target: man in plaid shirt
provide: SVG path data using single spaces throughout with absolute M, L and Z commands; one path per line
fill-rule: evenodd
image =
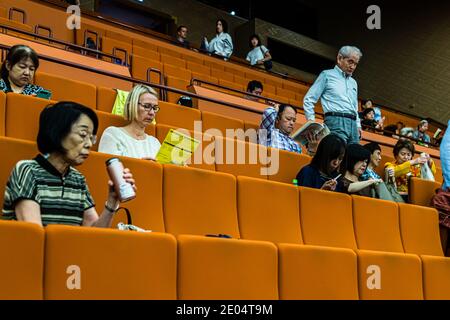
M 270 147 L 288 151 L 300 153 L 302 152 L 301 148 L 290 136 L 294 128 L 294 125 L 296 121 L 296 109 L 289 105 L 282 104 L 281 105 L 272 106 L 266 109 L 263 114 L 259 132 L 259 140 L 260 144 Z

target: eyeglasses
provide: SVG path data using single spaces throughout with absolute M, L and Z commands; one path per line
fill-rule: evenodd
M 138 104 L 144 108 L 144 110 L 148 112 L 148 111 L 153 110 L 156 114 L 160 109 L 161 108 L 157 105 L 145 104 L 143 104 L 139 102 Z
M 95 135 L 90 134 L 90 135 L 86 133 L 82 132 L 73 132 L 76 133 L 83 141 L 83 143 L 88 143 L 86 142 L 90 141 L 92 145 L 95 145 L 97 141 L 97 136 Z

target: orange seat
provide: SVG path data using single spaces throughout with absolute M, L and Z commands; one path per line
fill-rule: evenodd
M 182 54 L 184 61 L 185 59 L 187 63 L 191 62 L 200 65 L 204 65 L 204 61 L 202 57 L 200 55 L 200 58 L 197 54 L 193 55 L 188 54 L 184 53 L 185 54 Z
M 232 174 L 239 177 L 240 175 L 262 179 L 267 179 L 267 170 L 266 165 L 268 161 L 267 156 L 267 148 L 258 144 L 245 142 L 240 140 L 220 137 L 220 135 L 215 137 L 215 149 L 216 171 Z
M 2 7 L 0 7 L 0 17 L 2 18 L 6 18 L 7 16 L 6 8 Z
M 111 113 L 116 99 L 117 94 L 116 90 L 110 89 L 112 88 L 100 87 L 101 86 L 97 87 L 97 110 L 105 112 Z
M 160 84 L 164 83 L 163 68 L 163 64 L 158 61 L 145 58 L 137 55 L 133 55 L 131 63 L 131 69 L 133 77 L 147 82 L 148 69 L 150 68 L 155 69 L 161 73 L 159 74 L 156 72 L 150 72 L 150 82 Z
M 249 81 L 249 80 L 246 79 L 236 75 L 234 75 L 234 83 L 238 84 L 245 87 L 246 89 Z
M 236 84 L 236 83 L 224 80 L 223 80 L 219 78 L 218 83 L 218 84 L 227 88 L 233 89 L 246 92 L 246 87 L 240 84 Z M 239 93 L 234 93 L 237 94 Z
M 135 47 L 141 48 L 145 50 L 150 51 L 157 52 L 158 48 L 158 46 L 154 43 L 147 41 L 145 41 L 138 39 L 133 38 L 132 41 L 133 47 L 133 51 Z M 137 50 L 139 50 L 138 48 Z
M 208 149 L 209 150 L 214 148 L 214 141 L 213 137 L 208 136 L 204 135 L 200 132 L 195 132 L 191 130 L 180 130 L 175 127 L 162 124 L 158 124 L 156 127 L 156 137 L 160 142 L 162 144 L 170 130 L 171 129 L 180 131 L 181 133 L 188 134 L 195 139 L 197 139 L 200 143 L 197 149 L 192 156 L 187 162 L 187 165 L 192 168 L 196 168 L 201 169 L 215 171 L 215 162 L 214 153 L 212 152 L 208 158 L 203 157 L 204 153 L 208 153 Z
M 418 256 L 410 254 L 404 254 L 384 252 L 368 251 L 358 251 L 358 269 L 359 291 L 360 299 L 365 300 L 419 300 L 423 299 L 423 294 L 421 262 Z
M 179 236 L 178 241 L 179 254 L 178 259 L 178 299 L 185 300 L 273 300 L 278 299 L 278 266 L 277 249 L 272 243 L 264 242 L 229 239 L 219 239 L 194 236 Z
M 384 181 L 385 177 L 385 170 L 384 166 L 386 162 L 391 162 L 391 164 L 394 160 L 394 158 L 390 156 L 383 154 L 382 153 L 379 166 L 376 169 L 375 167 L 375 172 L 381 177 L 382 177 Z
M 408 253 L 412 253 L 422 255 L 426 255 L 443 256 L 439 233 L 439 225 L 438 214 L 435 209 L 405 204 L 399 204 L 400 222 L 400 227 L 404 250 Z
M 192 73 L 188 70 L 181 67 L 171 65 L 167 63 L 164 63 L 164 74 L 168 76 L 174 77 L 185 80 L 186 81 L 190 81 Z
M 43 299 L 44 244 L 45 240 L 45 236 L 44 229 L 36 224 L 13 221 L 0 221 L 0 241 L 3 245 L 0 251 L 0 260 L 3 262 L 0 268 L 0 300 L 39 300 Z
M 0 25 L 5 26 L 11 27 L 24 31 L 32 33 L 34 33 L 33 29 L 30 25 L 0 17 Z M 9 35 L 15 37 L 29 40 L 33 40 L 33 37 L 22 33 L 10 30 L 7 29 L 0 26 L 0 30 Z
M 450 258 L 442 257 L 431 256 L 427 256 L 421 255 L 422 262 L 424 294 L 424 298 L 428 300 L 450 300 Z
M 202 64 L 194 63 L 196 62 L 187 61 L 186 65 L 186 69 L 196 73 L 202 74 L 208 76 L 212 75 L 211 74 L 210 69 L 209 67 Z
M 195 130 L 195 121 L 201 121 L 201 112 L 196 109 L 184 107 L 176 104 L 161 101 L 159 102 L 160 110 L 156 116 L 156 120 L 158 124 L 164 124 L 172 126 L 179 128 L 183 128 L 189 130 Z
M 202 128 L 204 132 L 210 129 L 216 129 L 220 131 L 222 136 L 226 136 L 226 129 L 234 130 L 238 130 L 239 129 L 244 130 L 244 122 L 238 119 L 227 117 L 217 114 L 205 111 L 202 111 Z
M 398 208 L 396 203 L 366 197 L 352 196 L 353 200 L 353 214 L 355 233 L 357 244 L 359 249 L 378 251 L 384 251 L 404 253 L 400 232 Z
M 200 73 L 193 72 L 192 75 L 192 79 L 196 79 L 199 80 L 204 81 L 215 84 L 218 84 L 218 79 L 214 77 L 213 77 Z M 203 86 L 207 86 L 205 83 Z M 217 88 L 213 86 L 213 89 Z
M 20 140 L 12 138 L 0 137 L 0 154 L 2 154 L 2 159 L 0 167 L 0 194 L 4 195 L 4 191 L 8 180 L 13 169 L 17 162 L 21 160 L 29 160 L 35 157 L 38 152 L 37 148 L 36 143 L 30 141 Z M 3 208 L 4 196 L 1 196 L 0 199 L 0 207 Z
M 412 204 L 429 207 L 431 206 L 431 200 L 435 193 L 435 191 L 441 187 L 441 183 L 436 182 L 434 181 L 426 180 L 418 178 L 411 178 L 409 185 L 409 199 Z
M 155 50 L 150 49 L 146 47 L 145 48 L 135 45 L 133 45 L 133 56 L 136 55 L 143 57 L 150 60 L 160 61 L 160 53 L 159 53 Z
M 132 52 L 133 52 L 131 43 L 125 42 L 111 38 L 107 36 L 102 36 L 101 41 L 101 47 L 103 52 L 114 56 L 121 59 L 122 63 L 130 64 L 130 57 Z M 104 58 L 108 61 L 111 61 L 111 58 Z
M 94 109 L 96 109 L 96 86 L 83 82 L 70 79 L 66 77 L 61 77 L 45 73 L 37 72 L 35 80 L 37 85 L 41 86 L 46 89 L 52 91 L 52 99 L 58 101 L 73 101 Z
M 20 139 L 29 140 L 35 142 L 37 137 L 39 126 L 39 117 L 41 112 L 46 106 L 56 102 L 24 95 L 12 93 L 8 93 L 6 103 L 6 113 L 5 134 L 6 136 Z
M 299 216 L 299 200 L 298 189 L 294 186 L 289 185 L 276 182 L 271 182 L 258 179 L 241 176 L 237 178 L 238 186 L 238 196 L 237 194 L 239 225 L 241 238 L 249 240 L 258 240 L 269 241 L 279 243 L 294 243 L 301 244 L 302 240 Z
M 216 78 L 219 79 L 231 82 L 235 81 L 234 80 L 234 76 L 232 73 L 228 72 L 224 72 L 221 70 L 215 69 L 211 69 L 211 76 Z
M 182 59 L 170 55 L 162 54 L 160 59 L 162 63 L 167 64 L 181 68 L 185 69 L 186 67 L 186 61 Z
M 292 91 L 284 89 L 278 87 L 276 90 L 276 95 L 277 95 L 284 98 L 291 99 L 296 99 L 296 95 L 294 91 Z
M 436 167 L 435 181 L 441 184 L 443 183 L 443 177 L 442 168 L 437 166 Z
M 204 61 L 204 65 L 210 67 L 212 71 L 214 69 L 220 70 L 224 70 L 224 62 L 221 62 L 217 59 L 205 59 Z
M 84 20 L 82 24 L 81 22 L 81 29 L 75 29 L 76 37 L 76 44 L 81 46 L 85 46 L 86 45 L 85 41 L 85 37 L 86 35 L 86 39 L 90 37 L 94 41 L 99 44 L 98 45 L 100 49 L 101 48 L 100 43 L 100 38 L 107 34 L 106 33 L 106 32 L 103 28 L 91 25 L 91 24 L 85 22 Z
M 180 79 L 175 77 L 167 76 L 167 80 L 166 85 L 169 87 L 175 88 L 181 90 L 187 91 L 187 88 L 190 84 L 190 82 L 183 79 Z M 173 103 L 177 103 L 178 99 L 180 98 L 181 94 L 176 93 L 168 91 L 168 102 Z
M 263 87 L 263 91 L 269 93 L 275 94 L 277 89 L 276 88 L 275 86 L 267 84 L 264 84 Z
M 213 172 L 205 170 L 181 167 L 169 165 L 164 166 L 163 184 L 164 190 L 163 194 L 164 200 L 164 219 L 166 231 L 175 235 L 182 234 L 204 235 L 209 234 L 226 234 L 239 239 L 239 234 L 236 199 L 236 180 L 234 176 L 228 174 Z
M 328 299 L 337 300 L 354 300 L 358 299 L 358 288 L 357 257 L 354 251 L 350 249 L 336 248 L 330 248 L 313 246 L 286 244 L 279 244 L 279 285 L 280 299 L 287 300 L 324 300 Z
M 284 80 L 283 83 L 283 89 L 286 90 L 290 91 L 294 93 L 305 95 L 309 89 L 309 86 L 307 85 L 295 82 L 294 81 Z
M 224 69 L 226 73 L 231 73 L 235 76 L 237 76 L 241 78 L 245 78 L 245 68 L 239 68 L 233 67 L 229 65 L 227 65 Z M 220 71 L 220 68 L 216 68 L 219 69 Z
M 181 59 L 182 57 L 182 55 L 179 47 L 171 46 L 169 47 L 171 48 L 160 46 L 158 46 L 158 52 L 160 52 L 161 56 L 165 55 L 166 56 L 175 57 L 173 58 Z
M 105 300 L 128 299 L 144 300 L 151 299 L 161 300 L 176 299 L 177 256 L 177 244 L 175 238 L 168 234 L 127 232 L 102 228 L 85 228 L 53 225 L 46 228 L 45 259 L 45 281 L 44 285 L 45 299 L 50 300 Z
M 356 244 L 353 227 L 352 206 L 351 197 L 345 194 L 300 187 L 300 221 L 302 226 L 303 238 L 305 244 L 356 249 Z
M 252 129 L 256 131 L 260 130 L 259 129 L 259 124 L 247 122 L 248 121 L 244 121 L 244 126 L 246 131 L 250 129 Z
M 261 73 L 257 72 L 253 72 L 245 71 L 245 77 L 248 81 L 255 80 L 261 82 L 264 86 L 265 80 L 265 78 Z
M 106 29 L 105 32 L 106 32 L 106 36 L 112 39 L 114 39 L 128 44 L 132 44 L 132 39 L 122 33 L 120 33 L 113 31 L 109 29 Z
M 268 180 L 292 184 L 298 173 L 304 166 L 308 165 L 311 161 L 311 157 L 303 154 L 300 154 L 283 150 L 269 148 L 269 154 L 271 158 L 273 163 L 278 160 L 278 170 L 274 171 L 273 174 L 268 175 Z
M 5 135 L 5 131 L 6 113 L 6 94 L 2 92 L 0 92 L 0 136 L 4 136 Z
M 120 205 L 129 209 L 132 217 L 133 224 L 145 229 L 163 233 L 165 230 L 162 211 L 162 169 L 161 165 L 150 161 L 124 157 L 119 157 L 122 161 L 125 167 L 130 169 L 133 174 L 138 189 L 136 198 Z M 107 183 L 109 179 L 106 168 L 105 163 L 108 159 L 117 156 L 95 152 L 91 152 L 89 159 L 77 168 L 86 177 L 86 181 L 93 198 L 97 206 L 96 207 L 99 214 L 102 212 L 107 195 Z M 120 221 L 126 223 L 125 212 L 121 211 L 114 217 L 113 225 L 114 229 Z

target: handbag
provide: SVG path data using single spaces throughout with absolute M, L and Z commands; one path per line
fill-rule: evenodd
M 128 208 L 123 207 L 119 207 L 116 211 L 115 213 L 116 213 L 121 210 L 124 210 L 126 214 L 127 220 L 127 224 L 125 224 L 121 222 L 117 224 L 117 228 L 120 230 L 124 230 L 142 232 L 152 232 L 152 230 L 145 230 L 132 224 L 132 219 L 131 214 Z
M 437 189 L 435 194 L 432 198 L 431 200 L 431 204 L 439 213 L 439 224 L 442 226 L 450 229 L 450 190 L 446 191 L 440 188 L 441 189 Z
M 404 199 L 402 197 L 398 192 L 394 180 L 389 178 L 386 173 L 385 181 L 387 182 L 384 182 L 377 184 L 372 188 L 371 192 L 371 196 L 374 198 L 390 201 L 400 203 L 404 203 Z
M 272 70 L 273 64 L 271 60 L 267 60 L 263 62 L 264 66 L 264 68 L 268 71 Z M 263 51 L 261 46 L 260 45 L 260 49 L 263 55 L 263 59 L 265 56 L 265 52 Z
M 421 166 L 421 179 L 429 180 L 431 181 L 435 181 L 434 175 L 433 174 L 427 162 Z

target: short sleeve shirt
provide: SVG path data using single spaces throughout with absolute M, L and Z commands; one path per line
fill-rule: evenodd
M 4 196 L 3 214 L 2 219 L 7 220 L 17 220 L 15 212 L 15 205 L 21 200 L 30 200 L 39 203 L 42 222 L 44 226 L 51 224 L 59 224 L 79 226 L 82 225 L 84 213 L 87 210 L 95 206 L 94 202 L 86 184 L 84 176 L 77 170 L 70 166 L 65 175 L 61 175 L 57 169 L 52 166 L 44 156 L 38 155 L 35 159 L 21 161 L 17 163 L 12 172 L 7 183 Z
M 258 61 L 264 59 L 265 54 L 269 51 L 265 46 L 261 45 L 256 47 L 248 53 L 246 60 L 249 61 L 251 65 L 255 65 L 257 62 Z
M 33 84 L 27 84 L 24 88 L 22 92 L 23 95 L 36 95 L 43 90 L 45 89 L 41 87 Z M 0 91 L 7 93 L 12 92 L 12 90 L 10 86 L 2 79 L 0 79 Z

